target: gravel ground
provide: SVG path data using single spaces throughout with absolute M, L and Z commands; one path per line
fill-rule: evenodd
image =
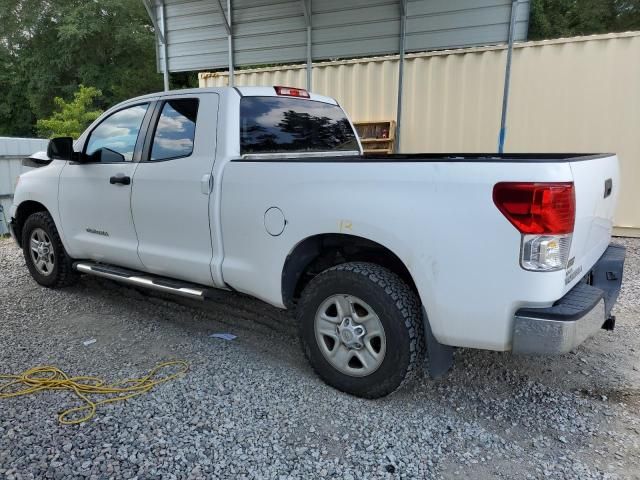
M 101 407 L 94 419 L 79 426 L 59 426 L 56 413 L 76 404 L 73 396 L 59 391 L 0 401 L 0 478 L 275 478 L 546 478 L 640 478 L 640 240 L 617 239 L 628 247 L 625 281 L 616 312 L 618 320 L 615 332 L 601 332 L 573 353 L 558 357 L 529 358 L 500 353 L 458 349 L 454 369 L 439 382 L 424 378 L 410 388 L 378 401 L 361 400 L 335 391 L 316 378 L 300 352 L 294 322 L 290 315 L 243 296 L 224 293 L 206 305 L 152 295 L 89 276 L 72 288 L 52 291 L 40 287 L 29 277 L 20 251 L 8 240 L 0 240 L 0 373 L 17 373 L 40 364 L 53 364 L 73 374 L 97 375 L 112 380 L 141 375 L 159 361 L 184 358 L 191 366 L 186 376 L 135 399 Z M 207 337 L 212 332 L 230 332 L 239 336 L 231 342 Z M 93 345 L 82 345 L 90 337 L 97 340 Z

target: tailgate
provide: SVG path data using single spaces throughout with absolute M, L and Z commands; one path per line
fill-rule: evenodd
M 613 225 L 613 218 L 620 188 L 620 178 L 617 155 L 609 155 L 570 162 L 575 187 L 576 209 L 575 224 L 566 275 L 566 284 L 567 290 L 571 287 L 590 270 L 606 249 L 610 241 Z

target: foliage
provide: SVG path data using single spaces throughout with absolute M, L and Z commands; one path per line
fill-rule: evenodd
M 127 98 L 162 89 L 162 76 L 157 72 L 153 28 L 141 1 L 137 0 L 0 0 L 0 135 L 29 135 L 35 132 L 35 119 L 49 117 L 56 106 L 54 97 L 71 98 L 80 84 L 93 86 L 102 92 L 98 106 L 104 108 Z
M 640 30 L 640 0 L 532 0 L 529 30 L 529 39 L 534 40 L 634 30 Z
M 69 136 L 77 139 L 88 125 L 100 116 L 102 110 L 93 110 L 91 109 L 97 99 L 103 95 L 101 91 L 93 87 L 86 87 L 82 84 L 75 94 L 72 101 L 68 102 L 59 97 L 54 98 L 54 102 L 58 109 L 47 119 L 41 119 L 37 121 L 37 126 L 38 134 L 42 136 L 47 136 L 50 138 L 58 136 Z
M 22 82 L 22 76 L 17 69 L 12 68 L 12 61 L 8 54 L 0 45 L 0 136 L 8 136 L 12 135 L 21 136 L 27 136 L 31 135 L 35 121 L 34 115 L 28 106 L 28 100 Z

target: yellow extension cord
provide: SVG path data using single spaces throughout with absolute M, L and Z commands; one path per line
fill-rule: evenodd
M 61 424 L 69 425 L 82 423 L 90 419 L 94 416 L 99 405 L 126 400 L 148 392 L 157 385 L 173 380 L 188 371 L 188 364 L 182 360 L 161 363 L 155 366 L 146 376 L 135 379 L 128 379 L 107 385 L 104 380 L 96 377 L 86 376 L 71 377 L 57 367 L 49 366 L 40 366 L 29 369 L 18 375 L 12 375 L 0 374 L 0 399 L 21 396 L 47 390 L 65 390 L 74 392 L 83 402 L 81 406 L 68 409 L 59 414 L 58 419 Z M 155 377 L 160 370 L 179 365 L 179 371 L 162 377 Z M 92 401 L 88 395 L 113 395 L 102 400 Z M 68 419 L 70 415 L 87 410 L 87 414 L 80 418 Z

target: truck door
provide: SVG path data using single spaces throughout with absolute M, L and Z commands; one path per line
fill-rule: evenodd
M 218 108 L 219 98 L 214 92 L 196 95 L 176 95 L 164 98 L 159 102 L 150 124 L 141 159 L 133 177 L 132 206 L 133 219 L 138 238 L 138 254 L 148 272 L 207 285 L 213 285 L 210 264 L 212 257 L 212 248 L 209 218 L 209 197 L 212 183 L 211 174 L 215 158 Z
M 149 122 L 151 110 L 149 102 L 125 107 L 109 115 L 90 132 L 83 146 L 83 163 L 67 162 L 60 175 L 58 199 L 62 228 L 64 232 L 69 253 L 73 258 L 94 260 L 136 269 L 143 268 L 137 253 L 137 239 L 130 208 L 131 188 L 131 179 L 136 166 L 135 162 L 141 153 L 144 135 L 139 135 L 145 121 Z

